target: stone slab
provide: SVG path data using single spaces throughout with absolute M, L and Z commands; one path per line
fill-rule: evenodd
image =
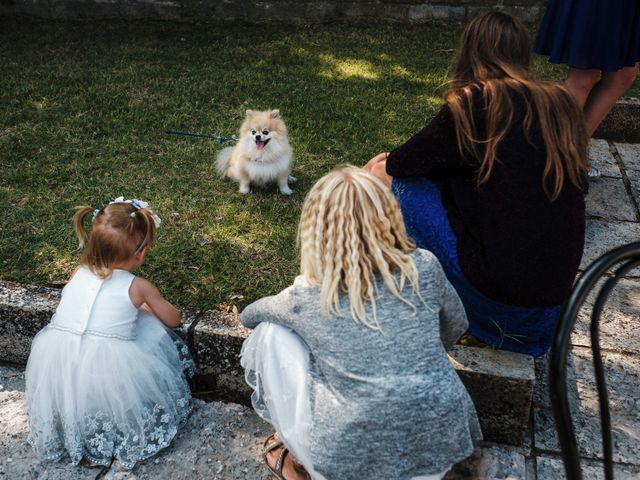
M 14 364 L 25 364 L 28 358 L 33 337 L 44 327 L 48 324 L 60 300 L 61 290 L 56 288 L 52 288 L 34 285 L 25 285 L 12 282 L 0 281 L 0 362 L 8 362 Z M 186 340 L 187 329 L 197 313 L 189 309 L 183 309 L 182 314 L 183 325 L 175 331 Z
M 589 146 L 589 156 L 590 164 L 600 170 L 602 176 L 605 177 L 622 178 L 622 174 L 618 165 L 610 149 L 608 142 L 602 139 L 592 139 Z
M 640 123 L 640 99 L 627 97 L 618 101 L 611 111 L 603 121 L 595 133 L 593 137 L 624 142 L 636 143 L 640 143 L 640 129 L 637 128 Z
M 640 381 L 640 357 L 604 351 L 603 357 L 607 379 L 613 439 L 613 457 L 615 462 L 640 466 L 640 400 L 637 394 Z M 573 420 L 578 446 L 581 456 L 592 459 L 602 459 L 602 450 L 598 401 L 593 372 L 591 350 L 583 347 L 573 347 L 567 371 L 567 382 Z M 548 397 L 548 382 L 546 378 L 547 368 L 543 359 L 539 365 L 539 380 L 536 385 L 534 419 L 535 448 L 543 451 L 560 453 L 560 449 L 557 439 L 555 425 Z
M 593 262 L 597 258 L 609 251 L 620 246 L 633 242 L 640 241 L 640 224 L 628 222 L 613 222 L 593 219 L 589 219 L 586 224 L 585 247 L 580 269 L 583 270 Z M 637 269 L 632 272 L 632 276 L 640 276 L 640 270 Z
M 201 315 L 194 330 L 193 353 L 199 369 L 199 378 L 202 383 L 195 386 L 205 398 L 222 399 L 247 404 L 252 392 L 244 380 L 244 371 L 240 364 L 240 353 L 244 339 L 250 334 L 251 330 L 245 328 L 240 323 L 237 315 L 210 310 Z
M 68 463 L 68 458 L 56 463 L 39 463 L 27 441 L 28 429 L 23 392 L 0 392 L 0 478 L 9 480 L 27 478 L 35 479 L 60 480 L 76 479 L 80 480 L 100 478 L 115 480 L 171 479 L 176 480 L 198 479 L 221 480 L 263 480 L 266 472 L 262 464 L 260 454 L 262 443 L 265 437 L 272 433 L 272 428 L 258 417 L 251 409 L 240 405 L 217 402 L 208 403 L 195 399 L 194 410 L 187 424 L 175 438 L 170 447 L 154 457 L 138 464 L 132 471 L 123 470 L 116 462 L 110 469 L 89 469 Z
M 518 445 L 522 443 L 528 417 L 533 386 L 533 360 L 529 357 L 508 352 L 457 346 L 452 353 L 461 377 L 476 402 L 486 439 L 493 441 Z M 183 310 L 183 328 L 176 330 L 188 343 L 200 370 L 191 387 L 197 397 L 209 400 L 223 400 L 248 405 L 251 391 L 244 381 L 244 373 L 239 360 L 242 343 L 251 331 L 241 326 L 236 315 L 214 311 L 198 312 Z M 22 364 L 26 363 L 32 338 L 49 320 L 59 299 L 59 291 L 4 282 L 0 282 L 0 354 L 0 361 Z
M 640 170 L 636 171 L 631 170 L 627 172 L 627 177 L 629 182 L 631 193 L 636 205 L 640 205 Z
M 640 175 L 640 144 L 616 143 L 614 145 L 618 153 L 627 172 L 631 171 L 635 172 L 635 175 Z
M 31 342 L 36 333 L 48 323 L 59 301 L 60 295 L 60 290 L 51 288 L 35 286 L 28 286 L 10 282 L 0 282 L 0 361 L 22 364 L 26 362 L 29 354 Z
M 48 19 L 119 19 L 182 20 L 215 23 L 237 20 L 259 23 L 272 22 L 298 24 L 305 24 L 331 21 L 366 22 L 385 20 L 408 22 L 423 21 L 434 18 L 455 21 L 467 19 L 492 8 L 497 8 L 517 16 L 530 23 L 537 24 L 543 11 L 543 0 L 502 0 L 498 2 L 487 0 L 436 0 L 429 2 L 418 0 L 326 0 L 319 2 L 288 0 L 274 0 L 267 2 L 243 2 L 237 0 L 61 0 L 1 0 L 0 13 L 10 16 L 28 15 Z
M 24 391 L 25 387 L 25 378 L 23 369 L 11 366 L 4 365 L 0 365 L 0 392 Z
M 640 355 L 640 336 L 638 332 L 640 328 L 640 279 L 622 279 L 610 294 L 600 319 L 600 344 L 602 348 L 614 351 Z M 597 294 L 604 283 L 603 279 L 598 283 L 585 302 L 579 313 L 572 335 L 572 344 L 582 346 L 590 347 L 590 330 L 592 310 Z
M 537 480 L 562 480 L 566 479 L 563 461 L 559 458 L 555 458 L 544 456 L 537 457 Z M 590 480 L 605 480 L 602 462 L 583 460 L 581 464 L 583 478 Z M 640 468 L 627 465 L 614 464 L 614 478 L 617 480 L 637 480 L 640 476 Z
M 0 479 L 4 480 L 23 479 L 62 480 L 74 479 L 81 480 L 94 480 L 98 472 L 66 463 L 54 463 L 40 464 L 33 453 L 32 449 L 27 443 L 28 427 L 25 409 L 24 393 L 19 391 L 0 392 Z
M 509 14 L 519 18 L 525 22 L 531 24 L 536 24 L 540 21 L 541 12 L 544 10 L 537 6 L 510 5 L 510 6 L 501 4 L 507 2 L 492 2 L 491 4 L 479 7 L 472 6 L 468 7 L 468 14 L 467 16 L 469 20 L 481 14 L 489 11 L 498 10 Z
M 635 208 L 627 192 L 622 178 L 613 178 L 601 177 L 591 181 L 589 185 L 589 189 L 586 199 L 586 210 L 587 216 L 600 218 L 606 220 L 635 222 L 637 220 Z
M 616 143 L 615 147 L 621 159 L 625 169 L 627 178 L 629 182 L 631 193 L 637 206 L 640 205 L 640 144 L 632 144 Z
M 89 469 L 71 465 L 64 460 L 57 463 L 39 463 L 26 442 L 27 428 L 24 401 L 24 381 L 16 383 L 14 391 L 0 391 L 0 479 L 24 478 L 65 480 L 71 478 L 83 480 L 94 479 L 98 477 L 108 480 L 181 479 L 233 480 L 238 479 L 257 480 L 266 478 L 266 471 L 260 462 L 260 450 L 263 439 L 272 432 L 271 426 L 259 419 L 251 409 L 235 404 L 227 404 L 218 402 L 208 403 L 196 400 L 194 410 L 187 425 L 176 437 L 170 447 L 151 459 L 141 463 L 131 471 L 124 470 L 116 463 L 109 469 Z M 444 480 L 491 479 L 524 479 L 526 462 L 524 449 L 483 442 L 468 459 L 454 466 Z M 0 384 L 8 385 L 14 379 L 23 378 L 23 369 L 3 365 L 0 369 Z
M 533 358 L 529 356 L 487 348 L 482 348 L 455 346 L 449 353 L 452 362 L 475 404 L 484 436 L 486 440 L 512 445 L 519 445 L 523 443 L 528 423 L 535 377 Z
M 412 6 L 408 10 L 407 16 L 410 21 L 421 22 L 434 19 L 445 20 L 464 20 L 466 13 L 464 6 L 438 5 L 421 4 Z
M 449 473 L 444 478 L 444 480 L 459 480 L 480 479 L 507 480 L 524 479 L 526 476 L 526 461 L 525 456 L 517 449 L 496 445 L 487 447 L 477 448 L 471 457 L 453 466 Z
M 117 476 L 118 470 L 114 469 L 104 478 L 157 479 L 187 480 L 196 479 L 208 479 L 212 480 L 233 479 L 264 480 L 266 472 L 261 459 L 261 449 L 265 438 L 273 432 L 273 428 L 257 416 L 250 408 L 236 404 L 217 402 L 208 403 L 196 399 L 195 409 L 184 429 L 175 438 L 173 445 L 153 459 L 140 464 L 131 472 L 131 476 Z

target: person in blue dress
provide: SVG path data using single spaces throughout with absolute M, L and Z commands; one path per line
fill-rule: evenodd
M 564 85 L 574 96 L 584 112 L 588 134 L 590 138 L 618 100 L 632 85 L 636 79 L 640 57 L 640 0 L 549 0 L 535 43 L 534 52 L 549 57 L 550 63 L 567 64 L 569 68 Z

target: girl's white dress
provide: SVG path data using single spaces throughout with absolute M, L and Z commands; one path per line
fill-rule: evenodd
M 129 288 L 135 276 L 124 270 L 116 270 L 106 279 L 99 278 L 86 267 L 81 267 L 63 290 L 61 301 L 50 323 L 34 338 L 26 372 L 26 395 L 30 429 L 29 442 L 41 459 L 58 460 L 67 453 L 73 463 L 78 463 L 83 457 L 93 463 L 108 466 L 116 458 L 124 468 L 131 468 L 139 461 L 149 457 L 168 446 L 178 430 L 186 421 L 192 407 L 191 396 L 185 374 L 193 375 L 195 366 L 184 343 L 149 312 L 135 307 L 129 298 Z

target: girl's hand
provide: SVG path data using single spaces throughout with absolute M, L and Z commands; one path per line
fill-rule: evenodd
M 179 310 L 177 309 L 161 295 L 157 288 L 147 280 L 137 277 L 136 276 L 130 287 L 129 292 L 130 299 L 136 308 L 143 308 L 148 310 L 164 324 L 168 327 L 175 328 L 181 324 L 181 318 Z

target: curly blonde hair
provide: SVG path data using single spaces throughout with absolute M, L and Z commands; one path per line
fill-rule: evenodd
M 376 315 L 376 292 L 375 273 L 379 274 L 392 295 L 411 305 L 401 294 L 407 279 L 416 295 L 420 297 L 418 272 L 410 253 L 415 250 L 415 246 L 406 233 L 399 205 L 389 189 L 379 179 L 359 168 L 346 166 L 336 169 L 323 177 L 312 187 L 305 200 L 298 230 L 298 242 L 301 258 L 301 274 L 311 285 L 320 286 L 321 307 L 332 314 L 340 315 L 340 292 L 346 293 L 349 299 L 351 318 L 374 330 L 381 330 Z M 365 302 L 370 302 L 372 318 L 367 317 Z

